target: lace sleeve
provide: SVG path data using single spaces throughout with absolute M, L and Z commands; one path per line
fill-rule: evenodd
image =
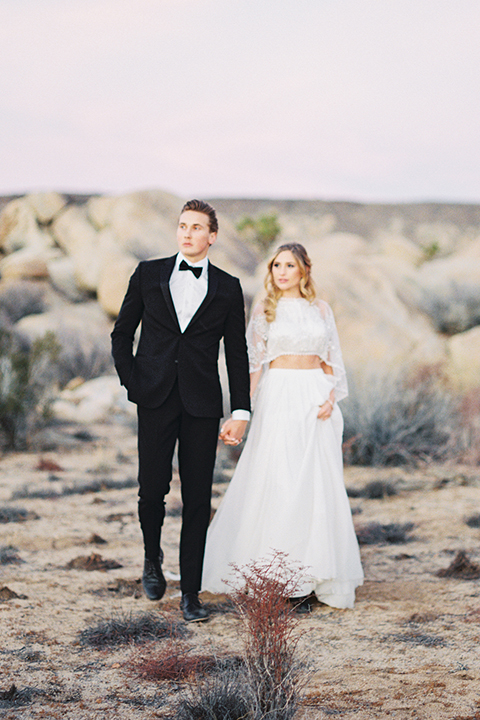
M 339 338 L 334 318 L 333 313 L 329 305 L 323 301 L 316 301 L 315 303 L 319 309 L 327 327 L 327 344 L 325 356 L 320 358 L 325 362 L 332 367 L 335 379 L 335 398 L 338 401 L 344 398 L 348 395 L 348 387 L 346 373 L 340 346 Z
M 264 307 L 262 301 L 254 307 L 247 327 L 246 334 L 249 362 L 249 372 L 254 373 L 261 369 L 264 363 L 267 362 L 267 336 L 268 324 L 264 312 Z

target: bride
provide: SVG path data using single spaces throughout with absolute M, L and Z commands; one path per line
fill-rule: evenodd
M 280 551 L 305 569 L 298 595 L 307 597 L 314 592 L 320 602 L 338 608 L 353 608 L 356 587 L 363 583 L 363 574 L 349 503 L 343 480 L 342 448 L 343 418 L 337 402 L 347 395 L 347 382 L 333 314 L 327 303 L 315 298 L 310 260 L 302 244 L 293 243 L 280 246 L 269 265 L 265 284 L 268 295 L 254 308 L 247 330 L 252 392 L 255 408 L 247 441 L 226 494 L 208 530 L 204 564 L 202 589 L 212 592 L 229 592 L 235 575 L 232 565 L 241 566 Z

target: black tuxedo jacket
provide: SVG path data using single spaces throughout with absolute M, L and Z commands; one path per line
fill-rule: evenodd
M 141 262 L 132 275 L 126 295 L 112 333 L 112 351 L 115 364 L 121 383 L 127 388 L 129 400 L 148 409 L 158 407 L 167 399 L 177 377 L 180 395 L 185 408 L 191 415 L 199 417 L 223 417 L 222 395 L 218 371 L 219 341 L 224 340 L 232 409 L 250 409 L 248 359 L 246 350 L 244 304 L 240 283 L 237 279 L 209 263 L 208 288 L 207 295 L 184 332 L 180 330 L 168 282 L 175 263 L 176 256 Z M 140 322 L 142 323 L 139 344 L 134 357 L 133 352 L 134 334 Z

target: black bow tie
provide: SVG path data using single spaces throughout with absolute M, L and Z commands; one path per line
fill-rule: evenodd
M 185 271 L 189 270 L 194 274 L 197 279 L 201 276 L 202 272 L 202 267 L 194 267 L 190 265 L 184 260 L 182 260 L 179 266 L 179 270 L 181 271 Z

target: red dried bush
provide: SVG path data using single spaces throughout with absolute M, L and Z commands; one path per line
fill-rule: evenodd
M 251 693 L 254 699 L 253 717 L 265 717 L 287 720 L 295 714 L 298 704 L 303 667 L 298 656 L 298 643 L 301 636 L 297 629 L 299 620 L 287 598 L 297 596 L 304 569 L 296 565 L 289 564 L 286 553 L 274 552 L 271 557 L 242 567 L 234 567 L 238 577 L 231 597 L 246 630 L 244 638 L 245 662 Z
M 59 472 L 65 470 L 59 464 L 52 460 L 48 458 L 40 457 L 37 464 L 34 469 L 40 471 Z
M 215 668 L 217 661 L 215 655 L 201 654 L 194 654 L 191 647 L 186 643 L 175 638 L 171 638 L 161 645 L 151 644 L 143 647 L 141 653 L 136 653 L 128 663 L 129 671 L 145 680 L 154 681 L 181 681 L 204 675 Z

